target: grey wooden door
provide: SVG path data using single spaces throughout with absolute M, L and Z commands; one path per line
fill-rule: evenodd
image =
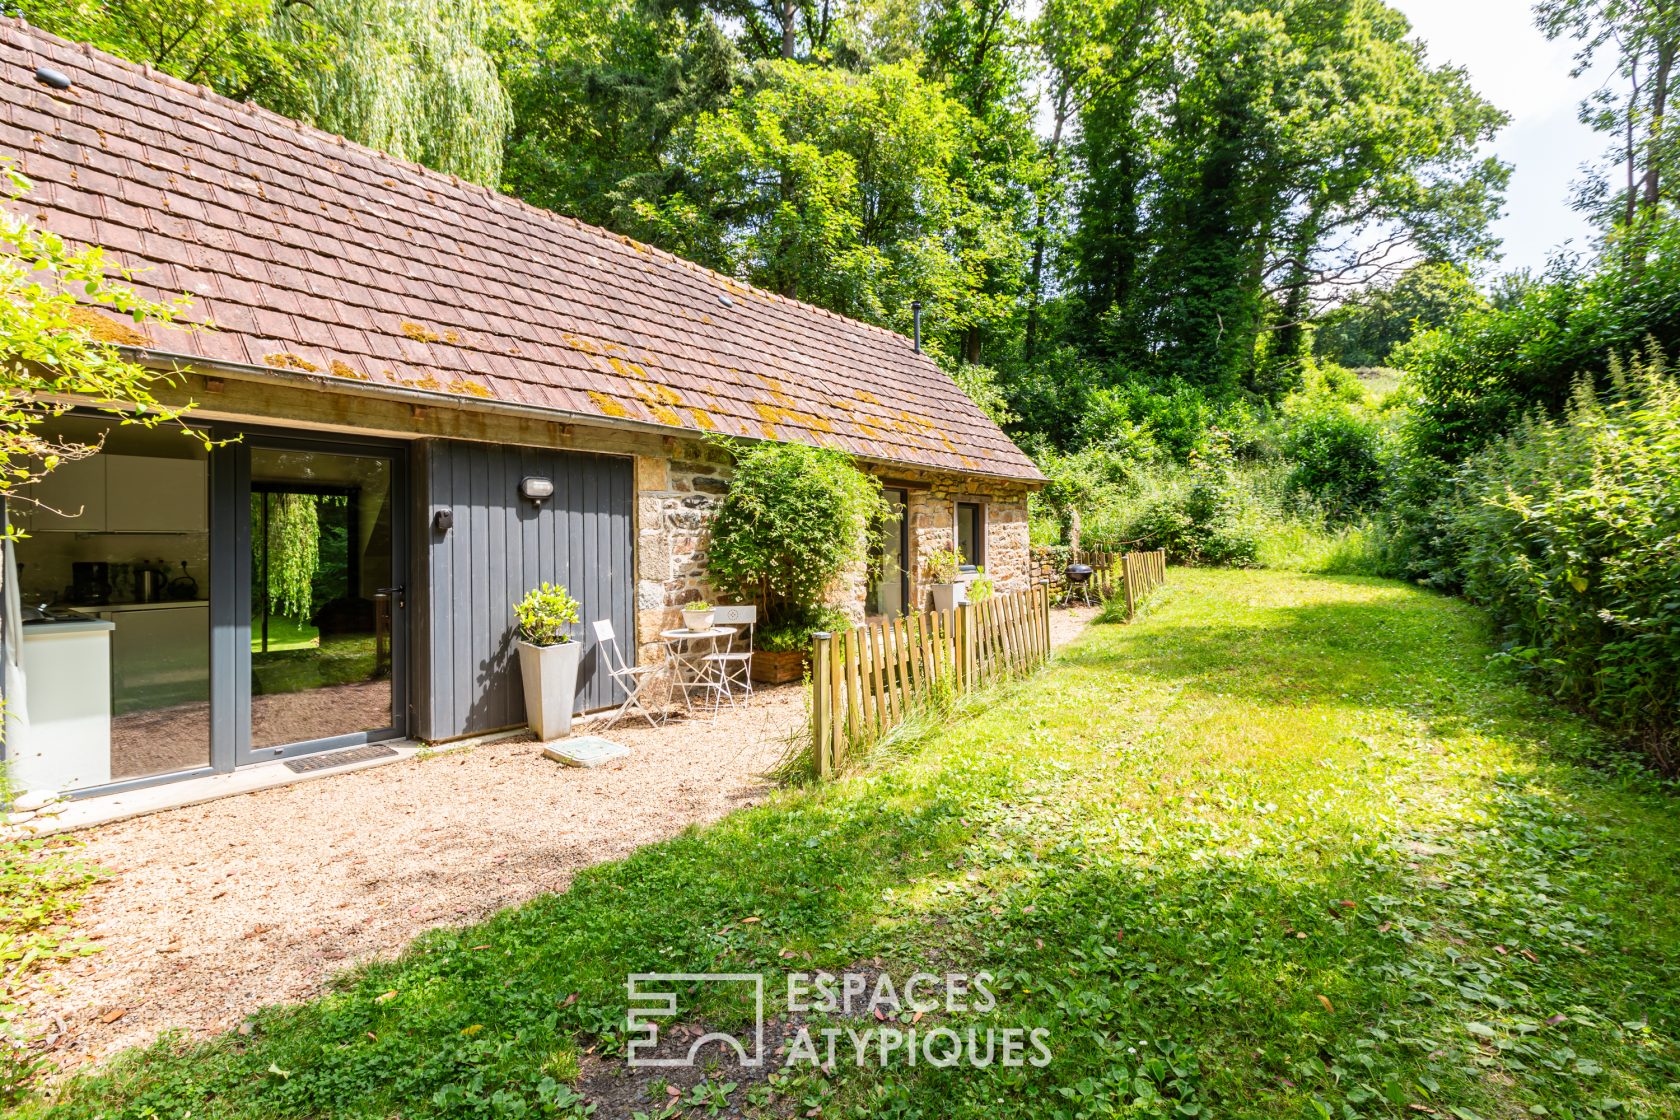
M 525 720 L 516 651 L 513 603 L 543 580 L 565 586 L 582 606 L 576 638 L 583 643 L 576 710 L 588 711 L 618 703 L 622 695 L 609 677 L 588 623 L 611 618 L 627 655 L 634 645 L 633 531 L 634 466 L 631 458 L 456 441 L 427 441 L 418 448 L 419 547 L 415 565 L 423 585 L 416 599 L 416 734 L 434 741 L 517 726 Z M 527 477 L 547 478 L 554 484 L 553 497 L 539 504 L 521 496 L 520 482 Z M 439 512 L 453 521 L 446 530 L 439 525 Z

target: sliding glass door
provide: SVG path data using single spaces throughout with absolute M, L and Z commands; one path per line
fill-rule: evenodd
M 259 438 L 250 440 L 242 514 L 248 572 L 247 633 L 240 651 L 242 696 L 248 714 L 235 761 L 242 764 L 393 737 L 405 732 L 402 660 L 406 591 L 402 574 L 402 462 L 395 451 Z

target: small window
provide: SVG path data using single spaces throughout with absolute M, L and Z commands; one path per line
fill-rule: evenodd
M 957 549 L 960 554 L 965 569 L 972 569 L 985 564 L 983 525 L 983 506 L 977 503 L 958 503 L 956 507 L 957 537 Z

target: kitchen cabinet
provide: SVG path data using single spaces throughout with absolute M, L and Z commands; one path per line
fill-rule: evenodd
M 205 461 L 101 453 L 85 459 L 65 462 L 26 491 L 60 514 L 12 501 L 11 521 L 31 532 L 191 533 L 207 531 L 207 471 Z
M 107 460 L 105 491 L 105 529 L 110 532 L 204 532 L 207 527 L 206 492 L 206 466 L 203 460 L 111 455 L 101 457 Z
M 11 502 L 11 522 L 31 532 L 52 531 L 99 532 L 108 530 L 107 456 L 96 455 L 87 458 L 65 462 L 20 492 L 39 501 L 39 506 L 26 501 Z
M 9 777 L 15 788 L 65 791 L 105 784 L 111 780 L 111 712 L 110 667 L 112 623 L 90 620 L 26 625 L 23 632 L 23 666 L 26 683 L 22 720 L 12 728 L 17 739 L 8 745 Z
M 117 716 L 209 700 L 209 604 L 202 600 L 177 603 L 125 604 L 101 608 L 80 608 L 80 612 L 115 624 L 110 653 L 113 709 Z

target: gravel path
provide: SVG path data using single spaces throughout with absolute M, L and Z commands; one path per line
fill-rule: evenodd
M 760 800 L 770 788 L 761 774 L 781 756 L 785 737 L 804 720 L 803 689 L 791 685 L 760 691 L 751 708 L 653 729 L 624 722 L 610 734 L 633 749 L 627 760 L 594 771 L 565 768 L 544 759 L 529 737 L 499 741 L 116 823 L 84 832 L 81 856 L 107 873 L 82 910 L 77 923 L 103 950 L 44 978 L 31 1001 L 35 1016 L 61 1025 L 52 1056 L 62 1073 L 175 1028 L 198 1038 L 231 1028 L 261 1004 L 304 1000 L 320 992 L 331 974 L 357 961 L 392 955 L 427 928 L 473 921 L 544 892 L 563 890 L 577 871 Z M 1058 646 L 1076 636 L 1094 611 L 1056 611 L 1051 635 Z

